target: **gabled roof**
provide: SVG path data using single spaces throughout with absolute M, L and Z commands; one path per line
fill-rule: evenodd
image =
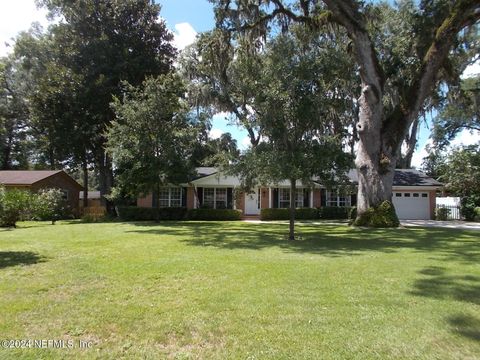
M 394 175 L 393 186 L 426 186 L 439 187 L 443 186 L 443 184 L 423 173 L 417 170 L 413 169 L 396 169 Z M 358 184 L 358 177 L 356 169 L 351 169 L 347 175 L 352 183 Z
M 11 185 L 31 185 L 39 181 L 61 172 L 63 170 L 8 170 L 4 171 L 0 171 L 0 184 Z
M 80 189 L 83 187 L 71 177 L 62 170 L 5 170 L 0 172 L 0 185 L 15 186 L 30 186 L 40 181 L 55 175 L 63 176 L 69 179 L 74 185 Z
M 218 172 L 218 169 L 214 167 L 197 167 L 196 169 L 197 175 L 191 180 L 196 180 L 204 177 L 212 175 Z
M 428 176 L 426 174 L 414 169 L 396 169 L 394 177 L 393 186 L 401 187 L 402 186 L 422 186 L 439 187 L 443 186 L 443 184 Z M 197 167 L 196 170 L 198 175 L 192 180 L 196 180 L 202 178 L 215 174 L 220 170 L 214 167 Z M 347 176 L 353 184 L 358 184 L 358 178 L 356 169 L 351 169 L 347 174 Z M 320 181 L 316 180 L 314 182 L 320 185 L 322 185 Z

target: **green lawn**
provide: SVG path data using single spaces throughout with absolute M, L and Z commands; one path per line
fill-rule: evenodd
M 157 358 L 323 359 L 472 359 L 480 357 L 480 232 L 414 228 L 387 230 L 362 230 L 340 225 L 309 225 L 297 226 L 303 240 L 292 242 L 285 240 L 288 224 L 256 224 L 236 222 L 186 222 L 182 223 L 114 223 L 98 224 L 60 223 L 54 226 L 42 223 L 24 223 L 16 230 L 0 230 L 0 339 L 73 340 L 75 349 L 0 349 L 0 358 L 25 359 L 76 358 Z M 90 349 L 78 349 L 78 340 L 93 342 Z

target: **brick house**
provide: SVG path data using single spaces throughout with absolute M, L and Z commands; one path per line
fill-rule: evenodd
M 189 209 L 201 207 L 240 209 L 244 215 L 258 215 L 261 209 L 268 208 L 286 208 L 290 206 L 290 194 L 289 183 L 285 181 L 255 188 L 250 194 L 239 193 L 235 190 L 241 185 L 237 177 L 223 174 L 213 167 L 199 167 L 197 171 L 197 176 L 187 183 L 176 186 L 163 187 L 158 195 L 149 194 L 137 199 L 137 207 L 155 207 L 158 200 L 160 207 L 185 207 Z M 399 219 L 433 219 L 435 214 L 436 192 L 443 187 L 441 183 L 416 170 L 405 170 L 397 169 L 394 176 L 393 193 L 393 200 Z M 313 186 L 306 186 L 299 181 L 297 183 L 296 208 L 308 207 L 317 208 L 327 206 L 356 206 L 356 194 L 343 194 L 335 190 L 330 190 L 314 179 Z M 348 175 L 352 185 L 357 184 L 356 170 L 351 170 Z
M 66 173 L 62 170 L 8 170 L 4 171 L 0 171 L 0 186 L 4 186 L 6 189 L 13 188 L 28 190 L 36 193 L 42 189 L 56 188 L 63 191 L 65 199 L 75 215 L 79 215 L 79 192 L 84 189 L 82 186 Z

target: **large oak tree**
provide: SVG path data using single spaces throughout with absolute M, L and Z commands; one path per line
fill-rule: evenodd
M 480 15 L 480 5 L 477 0 L 439 1 L 421 1 L 415 8 L 417 20 L 410 30 L 411 36 L 417 41 L 411 59 L 419 64 L 410 74 L 409 80 L 395 85 L 398 102 L 389 109 L 385 107 L 386 85 L 392 75 L 387 73 L 377 44 L 373 38 L 372 24 L 369 20 L 370 9 L 375 5 L 353 0 L 299 0 L 295 1 L 273 0 L 211 0 L 215 5 L 217 27 L 231 33 L 243 33 L 251 31 L 258 35 L 267 33 L 272 25 L 279 25 L 276 29 L 286 31 L 290 23 L 295 22 L 317 29 L 326 24 L 335 24 L 345 29 L 350 39 L 358 67 L 358 72 L 362 85 L 358 100 L 359 104 L 359 120 L 356 126 L 359 137 L 356 164 L 358 175 L 358 215 L 359 219 L 370 208 L 375 208 L 386 200 L 391 200 L 394 171 L 401 152 L 401 146 L 409 129 L 424 106 L 425 101 L 438 84 L 438 75 L 441 70 L 450 67 L 449 56 L 453 49 L 461 48 L 461 35 L 470 28 L 477 25 Z

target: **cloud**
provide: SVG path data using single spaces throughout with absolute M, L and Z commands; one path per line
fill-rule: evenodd
M 43 27 L 47 27 L 49 23 L 46 17 L 47 13 L 46 9 L 37 9 L 34 0 L 17 0 L 13 1 L 0 1 L 0 56 L 4 56 L 12 51 L 12 46 L 14 42 L 11 39 L 16 37 L 19 32 L 28 30 L 31 26 L 32 22 L 39 22 Z M 8 46 L 4 43 L 7 43 L 11 46 Z
M 459 133 L 453 141 L 451 141 L 451 147 L 458 146 L 464 146 L 476 144 L 480 141 L 480 133 L 479 131 L 475 131 L 463 130 L 463 131 Z
M 224 132 L 220 129 L 216 128 L 212 128 L 209 133 L 209 137 L 212 139 L 217 139 L 221 137 L 221 136 Z
M 450 146 L 444 151 L 449 152 L 453 147 L 462 146 L 466 146 L 476 144 L 480 141 L 480 131 L 475 131 L 463 130 L 458 134 L 454 140 L 450 142 Z M 432 139 L 428 139 L 425 145 L 419 150 L 415 151 L 412 157 L 412 166 L 418 169 L 421 167 L 424 157 L 429 156 L 426 148 L 428 146 L 432 147 L 433 143 Z
M 197 33 L 193 27 L 189 23 L 185 22 L 186 23 L 180 23 L 175 25 L 174 37 L 173 44 L 178 50 L 182 50 L 186 47 L 194 42 L 196 38 Z
M 248 135 L 241 140 L 239 147 L 241 150 L 245 150 L 251 147 L 250 137 Z
M 478 75 L 480 74 L 480 59 L 473 64 L 468 66 L 463 73 L 461 77 L 464 78 L 466 78 Z

